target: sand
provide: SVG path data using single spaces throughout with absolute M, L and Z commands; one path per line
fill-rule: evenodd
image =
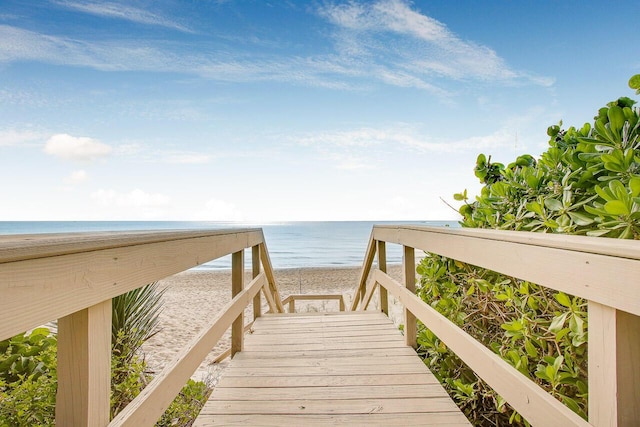
M 179 350 L 184 348 L 200 331 L 212 322 L 223 306 L 231 300 L 231 271 L 196 271 L 187 271 L 159 281 L 159 287 L 164 290 L 163 301 L 163 309 L 160 315 L 160 332 L 145 343 L 143 349 L 149 370 L 157 374 L 174 359 Z M 360 267 L 352 268 L 312 268 L 275 270 L 275 276 L 280 294 L 283 299 L 292 294 L 343 294 L 346 306 L 350 306 L 352 295 L 359 277 Z M 213 363 L 217 356 L 230 347 L 230 334 L 228 330 L 191 378 L 202 380 L 214 385 L 228 362 L 228 358 L 219 363 Z M 335 311 L 339 310 L 337 301 L 296 301 L 296 311 Z M 397 325 L 401 322 L 401 310 L 394 298 L 390 296 L 390 316 Z M 400 265 L 389 266 L 389 274 L 400 281 L 402 274 Z M 245 312 L 245 324 L 252 319 L 252 305 Z M 263 297 L 263 313 L 268 310 Z M 372 302 L 373 308 L 377 307 L 377 297 Z M 251 279 L 247 274 L 246 283 Z

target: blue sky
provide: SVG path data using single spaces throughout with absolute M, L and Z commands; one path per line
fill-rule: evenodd
M 457 219 L 457 214 L 439 199 L 452 203 L 452 193 L 468 189 L 472 195 L 480 189 L 472 171 L 478 153 L 490 154 L 498 161 L 509 162 L 521 153 L 540 154 L 547 144 L 546 127 L 561 120 L 570 125 L 583 125 L 608 101 L 634 93 L 626 86 L 630 76 L 640 72 L 640 45 L 637 41 L 638 1 L 420 1 L 386 0 L 364 1 L 177 1 L 1 0 L 0 11 L 0 220 L 231 220 L 253 222 L 300 220 L 418 220 Z

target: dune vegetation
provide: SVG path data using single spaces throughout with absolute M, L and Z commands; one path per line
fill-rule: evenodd
M 640 240 L 640 111 L 631 98 L 622 97 L 599 109 L 593 121 L 578 127 L 563 128 L 562 123 L 548 127 L 549 148 L 538 157 L 523 154 L 507 165 L 492 162 L 490 156 L 478 155 L 474 174 L 484 185 L 476 199 L 470 200 L 466 191 L 453 196 L 464 204 L 459 208 L 463 227 L 571 234 Z M 583 417 L 587 418 L 587 339 L 588 327 L 587 304 L 585 300 L 437 255 L 427 255 L 417 268 L 421 276 L 418 293 L 424 300 Z M 419 349 L 424 359 L 471 421 L 477 425 L 528 424 L 450 351 L 432 332 L 422 326 L 418 337 Z M 629 86 L 640 95 L 640 74 L 629 80 Z

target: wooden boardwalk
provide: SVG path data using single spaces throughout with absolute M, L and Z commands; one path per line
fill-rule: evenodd
M 194 426 L 238 425 L 259 426 L 302 425 L 306 427 L 321 425 L 448 426 L 470 426 L 468 422 L 435 378 L 411 348 L 406 346 L 402 335 L 389 319 L 380 312 L 358 312 L 268 315 L 258 318 L 245 339 L 244 350 L 233 357 Z

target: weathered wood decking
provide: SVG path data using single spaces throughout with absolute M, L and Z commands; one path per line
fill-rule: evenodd
M 251 332 L 246 336 L 244 350 L 234 356 L 194 426 L 242 425 L 261 426 L 300 425 L 308 426 L 327 425 L 469 426 L 468 422 L 435 378 L 411 348 L 406 346 L 403 336 L 388 318 L 379 312 L 361 312 L 267 315 L 256 320 Z

